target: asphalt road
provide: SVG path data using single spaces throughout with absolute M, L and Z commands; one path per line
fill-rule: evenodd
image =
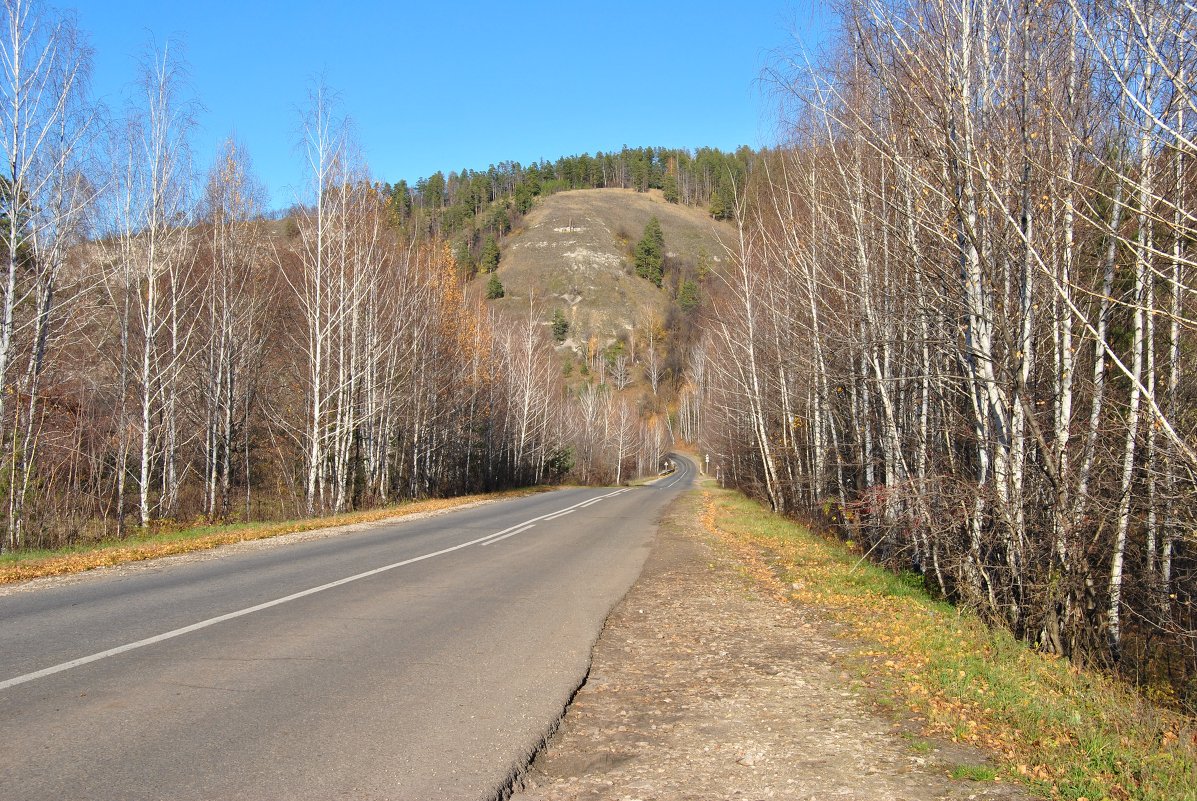
M 43 799 L 479 799 L 492 797 L 541 742 L 586 674 L 593 644 L 608 613 L 641 571 L 663 509 L 693 478 L 695 466 L 683 460 L 679 471 L 646 487 L 562 490 L 339 536 L 195 560 L 170 560 L 130 571 L 101 571 L 73 581 L 0 596 L 0 800 Z

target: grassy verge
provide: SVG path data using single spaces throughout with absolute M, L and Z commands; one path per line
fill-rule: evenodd
M 377 521 L 448 509 L 479 501 L 519 497 L 539 490 L 529 489 L 403 503 L 381 508 L 325 517 L 262 523 L 241 523 L 222 525 L 203 525 L 175 530 L 130 536 L 120 540 L 103 541 L 53 550 L 34 550 L 11 552 L 0 555 L 0 585 L 36 578 L 81 572 L 101 567 L 214 548 L 222 545 L 332 527 Z
M 1194 721 L 1153 705 L 1130 687 L 1098 673 L 1079 669 L 1065 660 L 1035 652 L 1006 633 L 989 628 L 974 616 L 933 599 L 922 589 L 920 577 L 901 576 L 860 561 L 860 555 L 836 540 L 820 537 L 735 492 L 709 489 L 704 491 L 704 522 L 709 530 L 730 546 L 779 600 L 817 608 L 838 624 L 845 636 L 859 643 L 859 655 L 889 706 L 906 709 L 927 735 L 944 736 L 982 748 L 992 754 L 995 768 L 991 773 L 960 767 L 961 779 L 1019 781 L 1048 797 L 1079 801 L 1138 799 L 1145 801 L 1194 801 L 1197 797 L 1197 728 Z

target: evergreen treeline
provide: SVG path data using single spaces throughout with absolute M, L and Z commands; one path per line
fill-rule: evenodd
M 406 229 L 419 234 L 441 236 L 456 242 L 455 254 L 464 273 L 488 272 L 496 262 L 490 259 L 492 244 L 511 231 L 521 217 L 531 210 L 535 198 L 574 189 L 615 188 L 640 190 L 661 189 L 667 201 L 704 208 L 716 219 L 729 219 L 734 210 L 737 186 L 742 188 L 756 158 L 755 152 L 744 146 L 731 153 L 713 149 L 624 148 L 617 153 L 583 154 L 523 165 L 517 162 L 503 162 L 484 171 L 438 172 L 411 185 L 404 181 L 380 185 L 395 219 Z

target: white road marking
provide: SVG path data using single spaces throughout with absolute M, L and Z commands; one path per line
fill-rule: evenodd
M 453 546 L 360 573 L 236 611 L 217 616 L 140 640 L 5 680 L 0 682 L 0 691 L 28 682 L 191 633 L 231 620 L 402 567 L 479 544 L 488 545 L 532 528 L 535 522 L 567 514 L 577 509 L 620 494 L 629 490 L 622 489 L 524 522 L 495 533 Z
M 554 520 L 569 514 L 572 514 L 576 509 L 571 508 L 560 512 L 547 517 L 543 518 L 545 521 L 549 521 Z
M 535 527 L 535 524 L 529 524 L 508 533 L 493 538 L 483 543 L 484 546 L 488 546 L 499 541 L 523 532 Z
M 675 485 L 684 479 L 689 477 L 688 471 L 684 468 L 680 468 L 676 475 L 668 483 L 660 484 L 658 482 L 664 481 L 669 477 L 667 476 L 657 480 L 658 481 L 652 483 L 661 488 L 669 488 Z
M 497 538 L 525 525 L 527 523 L 532 521 L 523 521 L 525 522 L 518 523 L 505 529 L 482 538 L 484 540 L 488 540 L 493 538 Z M 533 520 L 539 520 L 542 518 L 535 518 Z
M 526 525 L 548 520 L 563 515 L 621 493 L 628 490 L 624 489 L 591 499 L 557 511 L 548 513 L 522 522 L 483 538 L 488 540 L 497 541 L 518 532 L 513 530 Z

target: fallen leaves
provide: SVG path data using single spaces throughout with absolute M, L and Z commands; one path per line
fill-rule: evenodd
M 900 592 L 900 578 L 872 565 L 863 564 L 840 542 L 820 537 L 733 492 L 705 490 L 701 518 L 708 531 L 742 561 L 746 572 L 779 601 L 818 610 L 858 647 L 857 655 L 881 687 L 887 707 L 904 709 L 921 720 L 924 731 L 988 750 L 1002 764 L 1002 772 L 1055 799 L 1136 799 L 1158 801 L 1197 801 L 1197 723 L 1153 704 L 1124 685 L 1052 655 L 1038 654 L 1001 631 L 991 630 L 975 618 L 917 592 Z

